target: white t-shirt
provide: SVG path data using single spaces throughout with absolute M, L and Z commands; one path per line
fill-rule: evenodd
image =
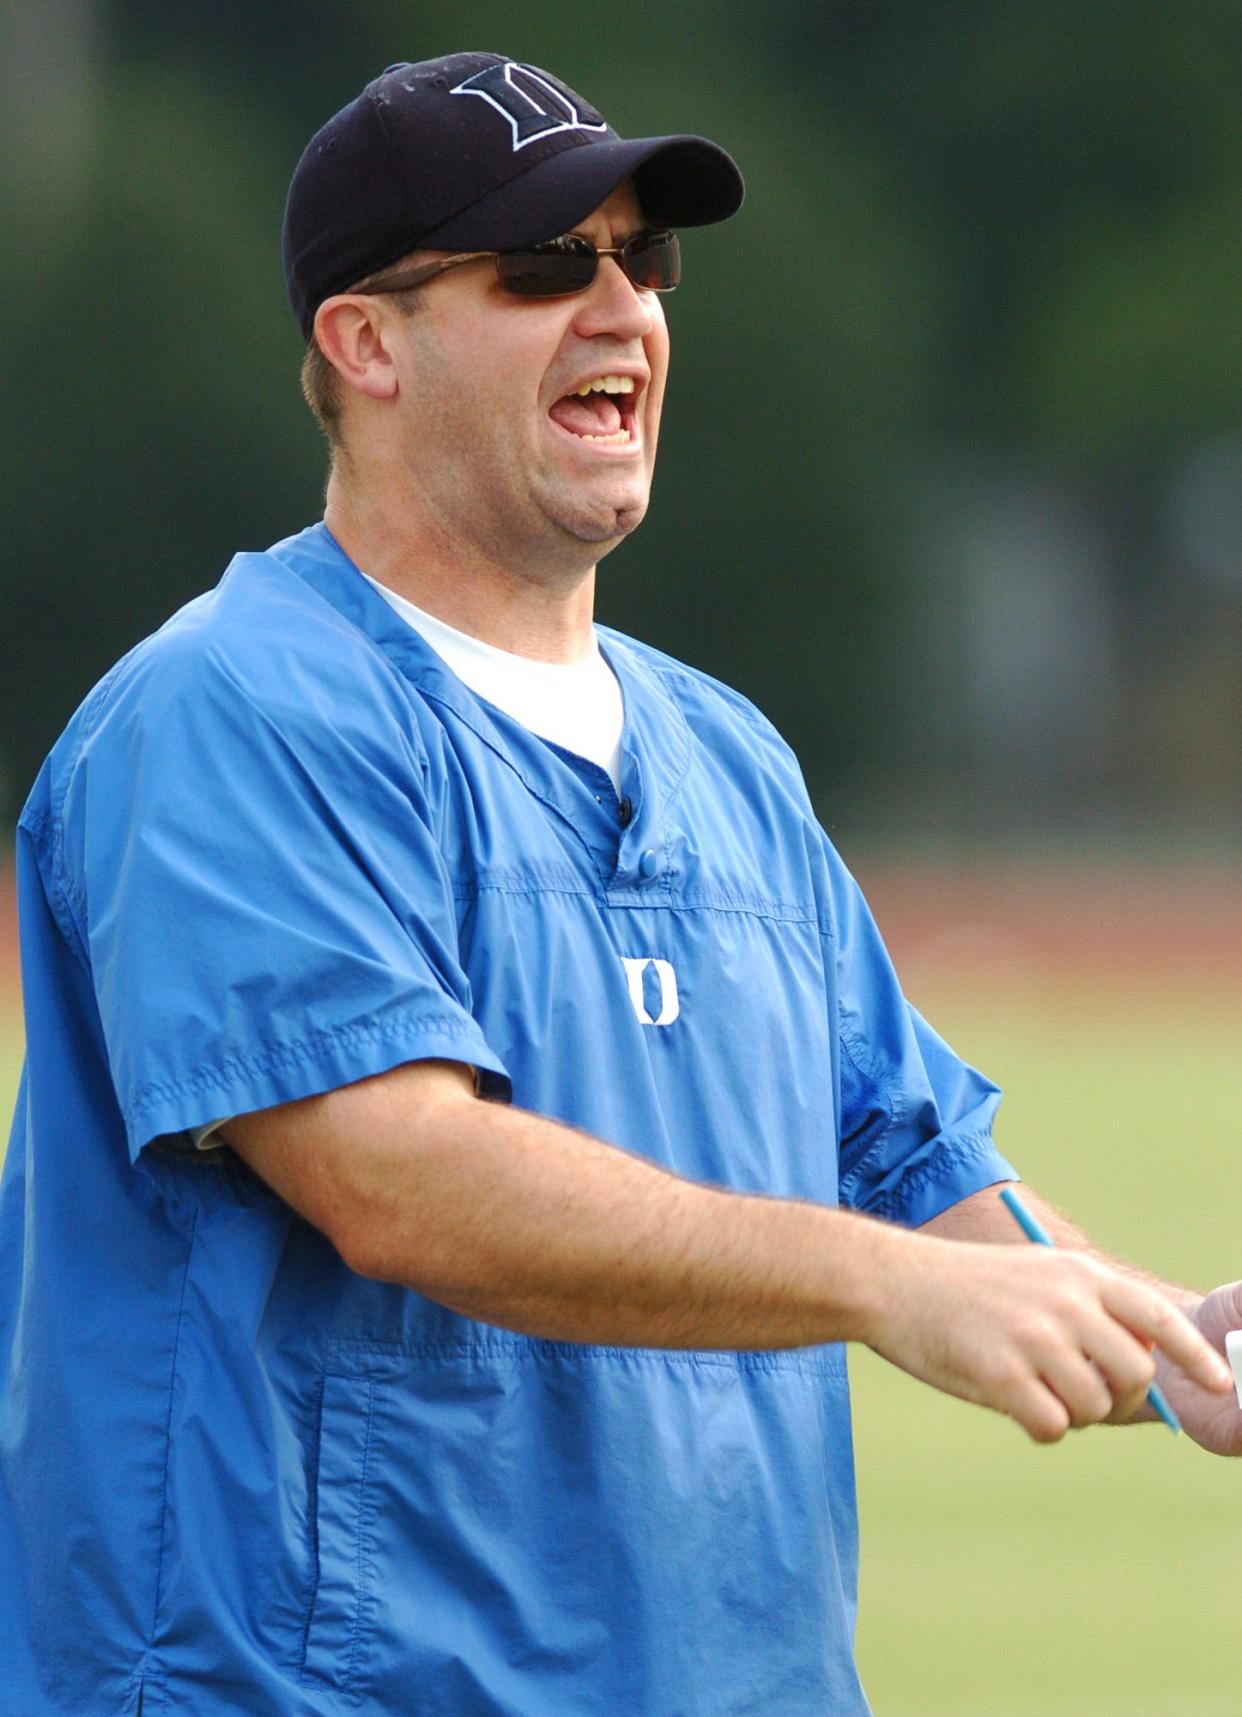
M 620 685 L 602 653 L 594 631 L 586 654 L 574 664 L 544 662 L 508 652 L 455 629 L 365 574 L 375 589 L 423 638 L 470 690 L 487 700 L 535 734 L 599 765 L 610 775 L 615 790 L 620 794 L 620 750 L 624 711 Z

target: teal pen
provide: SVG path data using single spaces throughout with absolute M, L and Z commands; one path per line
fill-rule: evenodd
M 1026 1208 L 1013 1188 L 1005 1187 L 1000 1192 L 999 1196 L 1028 1240 L 1034 1243 L 1052 1248 L 1056 1244 L 1032 1214 Z M 1180 1433 L 1181 1427 L 1179 1419 L 1159 1387 L 1153 1382 L 1147 1393 L 1147 1401 L 1153 1410 L 1175 1435 Z

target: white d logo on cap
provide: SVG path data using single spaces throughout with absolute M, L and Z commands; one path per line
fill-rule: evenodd
M 489 66 L 473 75 L 451 90 L 451 95 L 474 95 L 483 99 L 506 119 L 512 130 L 512 147 L 515 153 L 537 138 L 562 131 L 606 132 L 607 122 L 594 123 L 576 107 L 569 95 L 531 67 L 514 62 L 504 62 Z M 541 105 L 539 97 L 546 97 L 552 105 L 551 109 Z M 514 72 L 522 73 L 522 84 L 514 82 Z M 533 94 L 528 86 L 532 83 L 537 87 Z

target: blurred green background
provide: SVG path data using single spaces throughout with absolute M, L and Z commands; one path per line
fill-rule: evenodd
M 863 1676 L 878 1717 L 1232 1717 L 1242 1708 L 1232 1656 L 1242 1575 L 1242 1466 L 1211 1457 L 1160 1427 L 1101 1428 L 1040 1448 L 1009 1422 L 928 1390 L 857 1347 L 851 1350 L 862 1536 L 859 1644 Z M 1082 862 L 1035 874 L 1023 867 L 969 879 L 875 867 L 869 882 L 913 1001 L 1005 1088 L 998 1142 L 1036 1189 L 1073 1215 L 1103 1247 L 1179 1282 L 1206 1287 L 1241 1275 L 1235 1150 L 1242 1083 L 1237 1024 L 1242 1003 L 1242 889 L 1193 873 L 1133 866 L 1121 883 L 1112 863 Z
M 1233 1234 L 1242 918 L 1242 134 L 1237 93 L 1242 3 L 875 4 L 735 1 L 614 8 L 253 0 L 42 0 L 0 14 L 0 405 L 4 414 L 0 818 L 13 818 L 44 752 L 94 678 L 174 607 L 214 582 L 235 548 L 262 546 L 318 514 L 323 449 L 296 392 L 300 342 L 280 282 L 279 227 L 287 178 L 310 131 L 392 60 L 487 47 L 551 67 L 629 133 L 697 129 L 729 146 L 748 176 L 748 203 L 730 226 L 685 235 L 686 284 L 669 306 L 675 361 L 651 519 L 601 572 L 601 617 L 738 684 L 798 746 L 821 817 L 872 895 L 915 1000 L 960 1048 L 1008 1087 L 1000 1140 L 1034 1184 L 1119 1251 L 1197 1283 L 1242 1274 Z M 864 1354 L 855 1363 L 864 1550 L 860 1653 L 878 1717 L 1207 1716 L 1241 1709 L 1230 1665 L 1242 1552 L 1236 1471 L 1157 1431 L 1101 1432 L 1038 1450 L 1009 1425 L 932 1395 Z M 0 1083 L 17 1079 L 13 980 L 0 1007 Z

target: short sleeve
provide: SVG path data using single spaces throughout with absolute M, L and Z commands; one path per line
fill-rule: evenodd
M 403 694 L 369 687 L 351 668 L 325 672 L 280 662 L 275 639 L 271 690 L 209 648 L 168 650 L 111 689 L 72 766 L 64 794 L 62 857 L 66 897 L 77 905 L 110 1065 L 133 1159 L 153 1139 L 347 1084 L 415 1059 L 442 1058 L 473 1064 L 488 1095 L 509 1098 L 509 1076 L 472 1015 L 470 988 L 457 957 L 453 878 L 435 841 L 425 759 Z
M 826 842 L 836 936 L 841 1084 L 840 1186 L 844 1205 L 914 1227 L 921 1225 L 969 1194 L 1018 1175 L 993 1144 L 992 1127 L 1001 1092 L 994 1084 L 962 1060 L 906 1000 L 870 910 L 844 865 Z

